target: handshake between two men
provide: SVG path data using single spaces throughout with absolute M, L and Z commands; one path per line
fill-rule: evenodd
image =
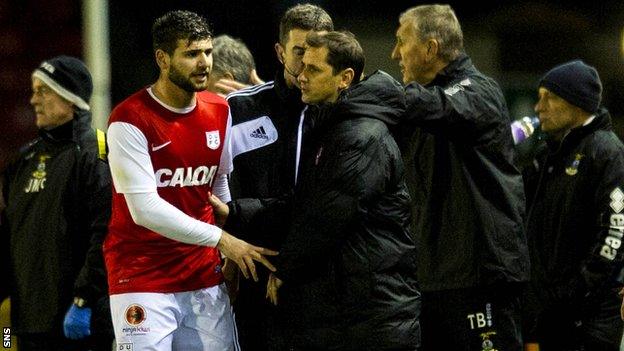
M 254 261 L 257 261 L 266 267 L 272 272 L 276 271 L 275 266 L 264 256 L 277 256 L 278 252 L 268 249 L 252 245 L 235 237 L 223 230 L 222 235 L 217 247 L 226 258 L 223 271 L 231 300 L 236 296 L 237 290 L 238 267 L 247 280 L 251 275 L 255 282 L 259 281 Z M 213 194 L 210 194 L 209 199 L 214 211 L 215 223 L 218 227 L 223 227 L 229 214 L 229 207 Z M 275 306 L 278 302 L 278 290 L 284 283 L 272 273 L 268 277 L 266 296 Z M 236 263 L 235 267 L 232 263 Z

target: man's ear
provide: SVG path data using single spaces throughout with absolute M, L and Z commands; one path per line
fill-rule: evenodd
M 228 71 L 229 72 L 225 72 L 222 77 L 223 78 L 231 80 L 234 80 L 234 77 L 232 73 Z
M 348 68 L 343 70 L 340 74 L 341 78 L 339 84 L 339 89 L 342 90 L 346 89 L 350 86 L 353 81 L 355 73 L 353 69 L 352 68 Z
M 170 61 L 170 56 L 165 51 L 161 49 L 157 49 L 155 53 L 155 56 L 158 67 L 159 66 L 160 70 L 165 70 L 169 69 Z
M 275 47 L 276 54 L 278 59 L 281 64 L 284 64 L 284 49 L 280 43 L 275 43 L 274 47 Z
M 431 62 L 435 59 L 437 58 L 439 50 L 439 43 L 437 39 L 431 38 L 426 41 L 426 46 L 427 50 L 426 55 L 426 62 Z

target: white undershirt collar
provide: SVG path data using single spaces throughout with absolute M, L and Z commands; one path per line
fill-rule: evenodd
M 155 101 L 168 110 L 175 113 L 180 114 L 185 114 L 190 112 L 193 111 L 196 106 L 196 102 L 197 100 L 195 98 L 193 104 L 187 107 L 181 108 L 179 108 L 173 107 L 167 104 L 162 101 L 154 94 L 152 90 L 153 86 L 149 86 L 147 90 L 149 94 Z

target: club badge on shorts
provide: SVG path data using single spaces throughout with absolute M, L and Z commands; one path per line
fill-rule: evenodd
M 220 145 L 220 139 L 219 130 L 214 130 L 216 131 L 212 131 L 206 132 L 206 135 L 207 147 L 212 150 L 216 150 Z
M 150 333 L 150 327 L 142 324 L 146 321 L 147 317 L 147 313 L 144 307 L 138 304 L 130 304 L 126 309 L 123 317 L 127 327 L 122 328 L 121 332 L 126 336 L 141 335 L 145 335 Z
M 146 318 L 146 314 L 145 309 L 141 306 L 137 304 L 132 304 L 126 309 L 125 316 L 127 324 L 131 326 L 137 326 L 141 324 Z

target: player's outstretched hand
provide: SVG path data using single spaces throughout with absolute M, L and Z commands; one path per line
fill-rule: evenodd
M 256 272 L 254 260 L 262 264 L 270 270 L 274 272 L 276 269 L 268 260 L 265 256 L 274 256 L 278 254 L 278 252 L 264 248 L 255 246 L 248 243 L 233 236 L 225 231 L 222 231 L 222 235 L 217 245 L 222 254 L 234 261 L 239 267 L 245 278 L 249 278 L 250 274 L 253 277 L 254 281 L 258 281 L 258 277 Z

